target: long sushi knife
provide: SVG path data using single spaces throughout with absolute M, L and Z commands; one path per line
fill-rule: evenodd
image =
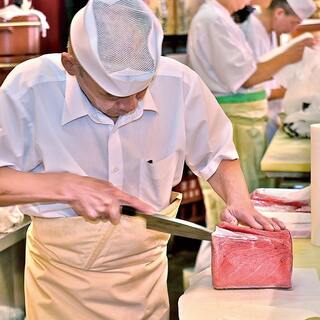
M 137 216 L 142 217 L 146 220 L 146 224 L 147 228 L 158 231 L 188 238 L 203 240 L 211 241 L 212 237 L 212 231 L 209 229 L 194 223 L 180 219 L 164 216 L 156 213 L 152 214 L 143 213 L 130 206 L 122 206 L 122 214 L 130 216 Z

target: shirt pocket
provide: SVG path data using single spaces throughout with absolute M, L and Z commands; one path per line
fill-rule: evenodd
M 140 165 L 140 190 L 139 195 L 141 199 L 148 202 L 154 206 L 158 211 L 165 207 L 169 204 L 171 191 L 173 183 L 178 160 L 177 153 L 173 152 L 164 158 L 160 160 L 156 161 L 146 160 L 141 160 Z

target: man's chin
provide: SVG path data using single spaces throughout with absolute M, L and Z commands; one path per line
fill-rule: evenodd
M 105 112 L 102 111 L 104 114 L 111 118 L 117 118 L 124 115 L 129 115 L 135 112 L 136 109 L 131 110 L 133 111 L 121 111 L 121 110 L 114 112 L 110 112 L 110 110 L 108 110 Z

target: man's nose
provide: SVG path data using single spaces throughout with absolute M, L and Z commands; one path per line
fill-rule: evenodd
M 132 95 L 132 96 L 121 98 L 118 102 L 121 109 L 122 110 L 128 112 L 132 111 L 133 110 L 137 107 L 138 101 L 138 100 L 135 95 Z

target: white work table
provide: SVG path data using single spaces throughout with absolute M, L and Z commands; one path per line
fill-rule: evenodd
M 211 270 L 208 268 L 199 273 L 192 276 L 190 282 L 190 286 L 183 295 L 179 298 L 179 319 L 182 320 L 250 320 L 281 320 L 285 319 L 296 320 L 304 320 L 310 317 L 320 317 L 320 247 L 312 246 L 309 239 L 293 239 L 294 254 L 293 289 L 289 290 L 275 289 L 265 289 L 213 290 L 211 280 Z
M 261 170 L 265 172 L 270 177 L 291 177 L 293 178 L 308 177 L 310 173 L 310 139 L 291 138 L 279 128 L 269 145 L 261 161 Z

